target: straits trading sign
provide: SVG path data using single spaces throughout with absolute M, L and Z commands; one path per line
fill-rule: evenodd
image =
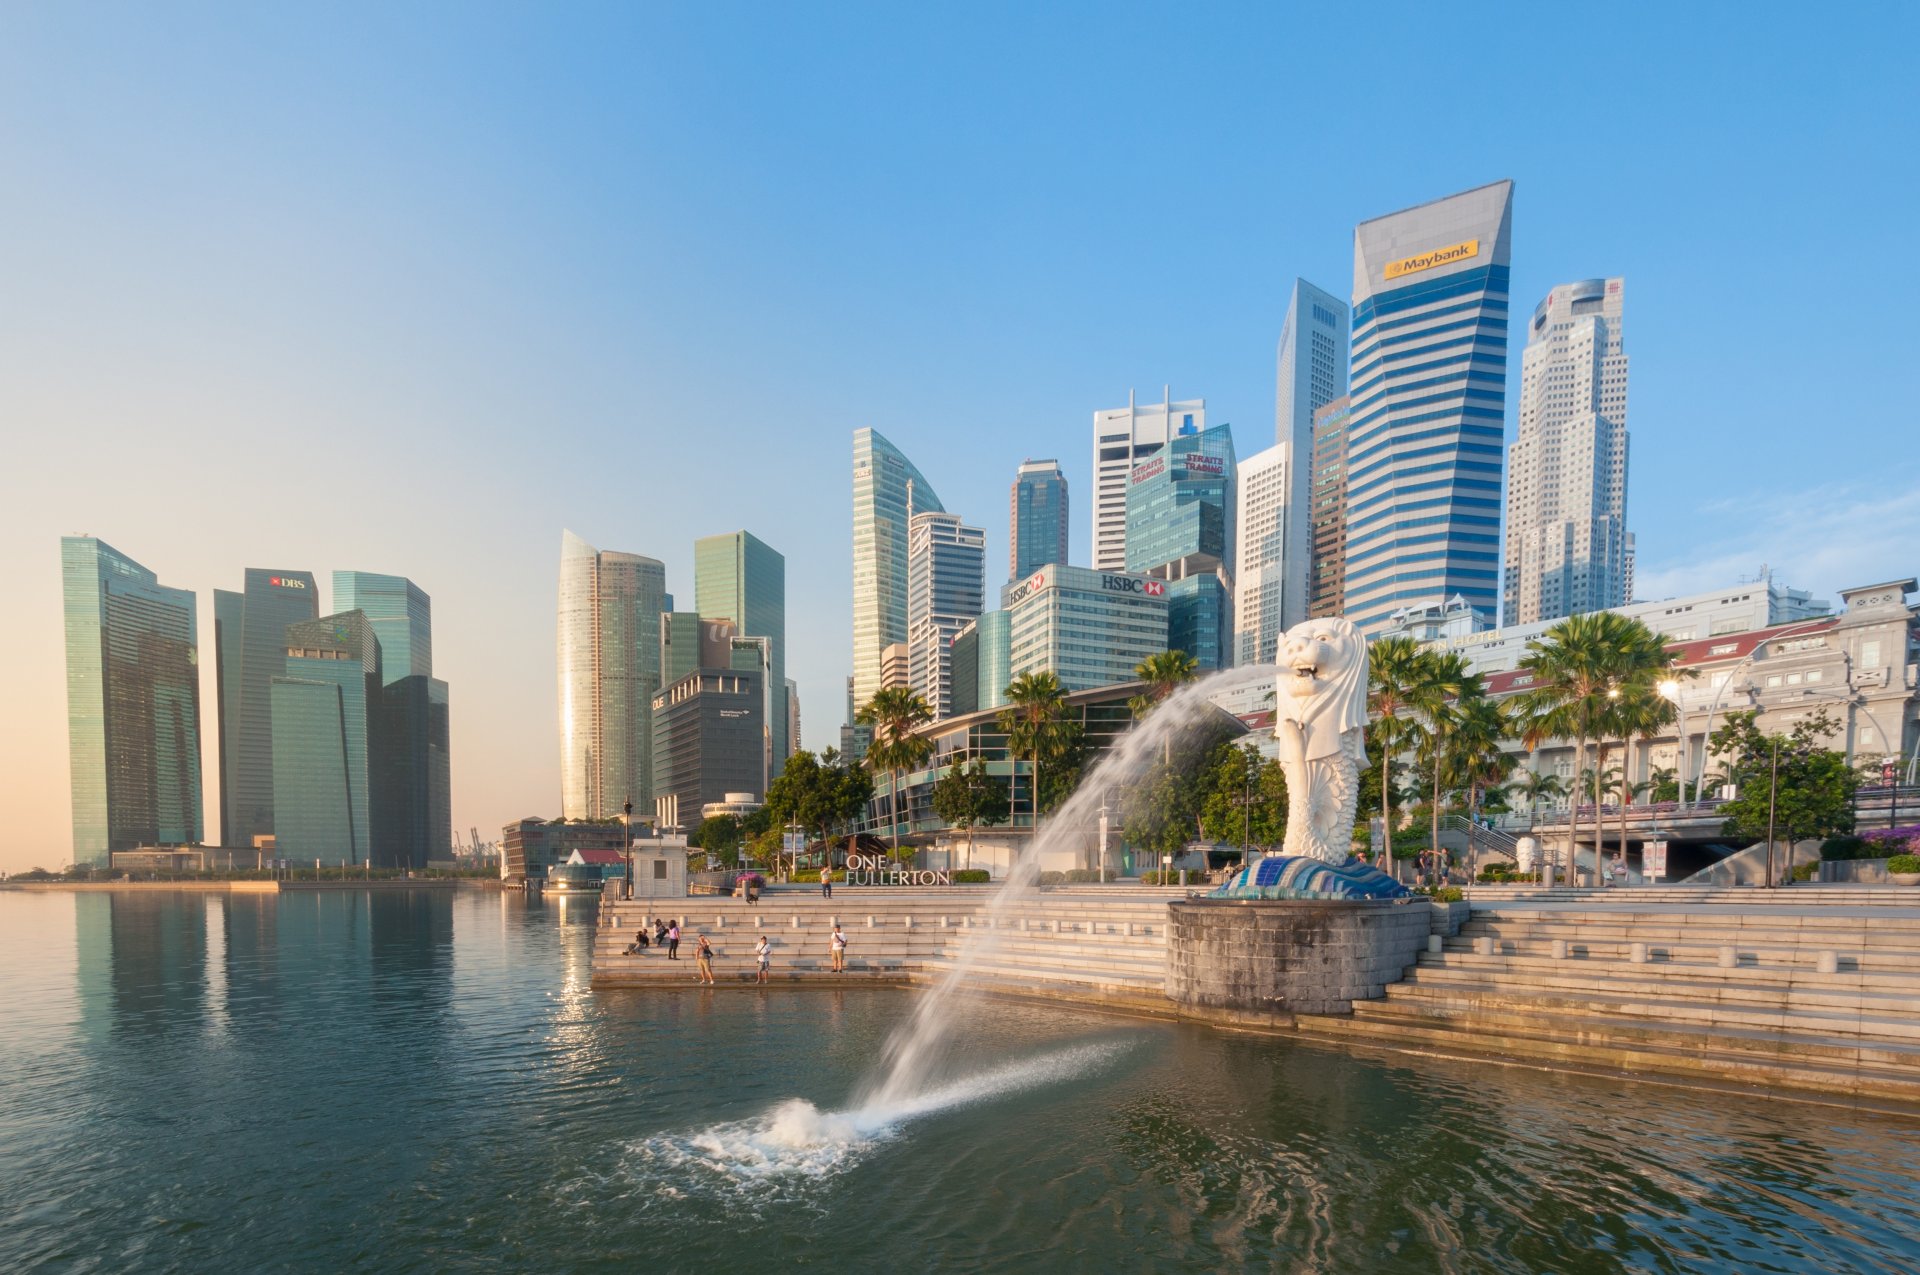
M 847 855 L 844 885 L 951 885 L 950 873 L 944 871 L 915 870 L 898 865 L 884 855 L 855 855 Z
M 1165 457 L 1155 457 L 1133 468 L 1131 472 L 1131 484 L 1138 484 L 1163 472 L 1165 468 Z
M 1478 256 L 1479 241 L 1472 239 L 1413 256 L 1389 262 L 1385 268 L 1384 277 L 1389 280 L 1469 259 Z
M 1200 453 L 1189 453 L 1185 459 L 1185 466 L 1189 474 L 1224 475 L 1224 457 Z

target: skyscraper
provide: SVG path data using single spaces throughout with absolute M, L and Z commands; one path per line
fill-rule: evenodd
M 771 735 L 773 764 L 777 772 L 788 754 L 785 664 L 786 646 L 785 557 L 744 530 L 706 537 L 695 541 L 695 606 L 703 620 L 731 619 L 739 636 L 767 638 L 770 642 L 771 668 L 766 684 L 770 702 L 767 725 Z
M 1009 580 L 1019 579 L 1045 565 L 1068 561 L 1069 531 L 1068 486 L 1063 472 L 1055 459 L 1027 459 L 1019 468 L 1010 493 L 1009 548 Z
M 1175 402 L 1166 394 L 1158 405 L 1138 405 L 1131 390 L 1127 407 L 1094 413 L 1093 569 L 1103 571 L 1124 571 L 1127 563 L 1127 501 L 1130 476 L 1135 466 L 1161 450 L 1176 436 L 1194 434 L 1205 428 L 1205 399 Z
M 1162 452 L 1137 465 L 1131 472 L 1126 503 L 1126 570 L 1166 581 L 1167 647 L 1191 654 L 1202 669 L 1225 668 L 1233 659 L 1232 646 L 1236 513 L 1235 490 L 1236 465 L 1230 425 L 1225 424 L 1195 433 L 1176 435 Z
M 1350 418 L 1349 399 L 1344 395 L 1315 412 L 1312 460 L 1312 564 L 1310 578 L 1309 618 L 1343 615 L 1347 529 L 1346 497 L 1347 428 Z
M 370 856 L 378 867 L 423 868 L 428 860 L 451 856 L 449 724 L 448 684 L 433 677 L 431 598 L 407 577 L 338 569 L 332 576 L 334 611 L 360 611 L 379 642 L 383 682 L 372 708 L 371 736 L 378 741 L 371 759 L 373 833 Z
M 1525 624 L 1623 605 L 1630 601 L 1633 539 L 1626 528 L 1628 436 L 1627 425 L 1628 357 L 1623 348 L 1623 279 L 1608 277 L 1555 286 L 1534 311 L 1523 356 L 1517 437 L 1509 450 L 1502 624 Z
M 796 681 L 789 677 L 785 682 L 786 696 L 788 756 L 802 749 L 801 718 L 801 708 Z
M 666 604 L 664 567 L 659 561 L 635 554 L 598 550 L 568 530 L 563 535 L 558 598 L 558 683 L 563 817 L 593 818 L 618 816 L 627 800 L 644 812 L 652 802 L 652 703 L 661 672 L 660 616 Z
M 911 462 L 875 429 L 863 428 L 854 432 L 853 463 L 853 611 L 852 692 L 856 708 L 865 705 L 881 684 L 882 653 L 886 647 L 907 640 L 908 542 L 909 519 L 913 513 L 945 511 L 935 492 Z
M 1284 608 L 1291 562 L 1301 556 L 1289 537 L 1293 529 L 1293 444 L 1281 442 L 1239 462 L 1237 473 L 1237 563 L 1235 567 L 1235 664 L 1240 665 L 1273 662 L 1280 636 L 1290 624 Z
M 952 714 L 952 638 L 984 609 L 984 529 L 965 526 L 957 516 L 941 512 L 915 513 L 909 527 L 909 573 L 908 631 L 909 685 L 922 695 L 937 720 Z
M 285 672 L 288 626 L 319 618 L 318 594 L 314 576 L 308 572 L 250 568 L 245 571 L 243 592 L 214 591 L 218 675 L 222 821 L 221 838 L 226 845 L 246 847 L 275 832 L 271 680 Z
M 1329 403 L 1345 394 L 1349 348 L 1349 310 L 1346 303 L 1303 279 L 1295 279 L 1278 346 L 1276 398 L 1276 444 L 1287 448 L 1285 506 L 1288 525 L 1283 534 L 1285 560 L 1279 566 L 1280 598 L 1276 621 L 1283 630 L 1306 618 L 1309 603 L 1312 553 L 1312 465 L 1314 416 Z
M 1402 608 L 1442 602 L 1457 594 L 1490 621 L 1496 604 L 1500 553 L 1499 533 L 1512 199 L 1512 181 L 1502 181 L 1360 224 L 1356 229 L 1348 442 L 1346 614 L 1365 635 L 1379 633 Z
M 203 839 L 195 594 L 160 585 L 155 574 L 94 537 L 62 537 L 61 553 L 69 722 L 73 863 L 97 867 L 111 867 L 110 853 L 143 845 L 195 842 Z
M 289 625 L 285 634 L 285 670 L 270 680 L 271 729 L 274 742 L 275 851 L 282 858 L 362 865 L 370 860 L 374 834 L 374 762 L 383 679 L 381 647 L 363 612 L 351 611 Z
M 335 570 L 332 575 L 332 609 L 336 614 L 356 610 L 363 612 L 380 644 L 384 680 L 389 684 L 411 675 L 432 676 L 431 598 L 417 585 L 405 577 L 350 570 Z

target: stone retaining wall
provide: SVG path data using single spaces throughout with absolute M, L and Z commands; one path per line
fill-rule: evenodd
M 1293 1014 L 1349 1013 L 1355 1000 L 1377 998 L 1415 962 L 1432 929 L 1432 908 L 1428 901 L 1360 901 L 1192 899 L 1169 904 L 1165 991 L 1181 1009 L 1231 1019 L 1289 1020 Z

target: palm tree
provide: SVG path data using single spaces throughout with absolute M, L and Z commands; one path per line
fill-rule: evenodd
M 1033 835 L 1037 838 L 1040 821 L 1040 765 L 1042 756 L 1056 744 L 1066 713 L 1066 692 L 1053 672 L 1024 673 L 1013 680 L 1006 689 L 1008 705 L 998 714 L 998 725 L 1007 735 L 1009 754 L 1016 759 L 1023 753 L 1029 758 L 1034 818 Z M 1009 823 L 1014 813 L 1014 784 L 1010 774 L 1009 793 Z
M 1413 710 L 1423 697 L 1423 686 L 1430 664 L 1416 639 L 1405 636 L 1389 636 L 1372 643 L 1369 649 L 1369 710 L 1374 719 L 1373 736 L 1381 751 L 1384 842 L 1383 868 L 1393 875 L 1393 759 L 1413 735 L 1417 723 L 1401 713 Z
M 1542 799 L 1550 800 L 1566 794 L 1566 786 L 1557 774 L 1544 774 L 1530 770 L 1524 773 L 1524 778 L 1507 785 L 1508 791 L 1528 797 L 1529 828 L 1536 819 L 1538 806 Z
M 1147 684 L 1143 691 L 1130 698 L 1129 707 L 1135 719 L 1143 719 L 1158 705 L 1182 686 L 1195 680 L 1199 671 L 1196 659 L 1185 651 L 1171 650 L 1150 655 L 1136 666 L 1134 676 Z M 1164 763 L 1170 765 L 1172 737 L 1169 732 L 1164 745 Z
M 1456 725 L 1463 723 L 1469 703 L 1484 698 L 1484 684 L 1463 655 L 1456 652 L 1423 651 L 1419 660 L 1422 675 L 1408 703 L 1426 733 L 1425 750 L 1430 761 L 1432 792 L 1430 849 L 1437 854 L 1443 782 L 1454 775 L 1458 758 L 1450 748 L 1450 736 Z
M 908 687 L 886 687 L 878 691 L 856 715 L 856 723 L 870 727 L 874 733 L 865 757 L 869 768 L 887 770 L 889 778 L 890 839 L 897 858 L 899 842 L 898 779 L 900 771 L 911 769 L 924 762 L 933 750 L 932 741 L 915 733 L 917 728 L 933 720 L 931 709 L 920 694 Z
M 1654 671 L 1670 666 L 1671 660 L 1664 641 L 1639 620 L 1603 611 L 1572 616 L 1553 625 L 1541 638 L 1529 641 L 1519 669 L 1532 677 L 1532 687 L 1514 698 L 1513 709 L 1522 739 L 1531 751 L 1548 738 L 1568 738 L 1575 743 L 1575 775 L 1585 772 L 1588 743 L 1602 737 L 1612 704 L 1624 691 L 1654 676 Z M 1578 804 L 1569 814 L 1567 857 L 1571 873 L 1578 832 Z M 1600 812 L 1595 804 L 1595 846 L 1601 845 Z
M 1653 734 L 1674 718 L 1677 711 L 1672 701 L 1658 691 L 1656 683 L 1680 670 L 1667 669 L 1634 679 L 1614 700 L 1609 722 L 1624 740 L 1619 790 L 1622 798 L 1619 816 L 1619 853 L 1623 863 L 1626 855 L 1628 808 L 1636 794 L 1645 792 L 1653 785 L 1645 781 L 1636 785 L 1630 779 L 1632 767 L 1632 747 L 1635 740 Z

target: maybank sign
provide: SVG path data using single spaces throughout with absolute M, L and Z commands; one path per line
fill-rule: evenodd
M 1444 247 L 1425 253 L 1389 262 L 1385 268 L 1384 277 L 1389 280 L 1470 259 L 1478 256 L 1479 240 L 1473 239 Z

